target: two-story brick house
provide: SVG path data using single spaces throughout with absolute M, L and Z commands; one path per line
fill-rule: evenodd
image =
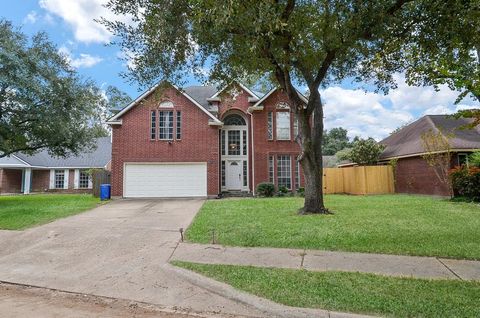
M 279 89 L 273 89 L 265 95 L 250 90 L 240 83 L 234 83 L 225 88 L 218 90 L 210 86 L 196 86 L 179 89 L 172 85 L 156 86 L 143 94 L 109 120 L 112 130 L 112 195 L 127 197 L 195 197 L 216 196 L 221 193 L 234 191 L 253 192 L 260 182 L 273 182 L 277 187 L 284 186 L 295 192 L 304 182 L 297 159 L 300 149 L 295 140 L 297 125 L 291 112 L 287 95 Z

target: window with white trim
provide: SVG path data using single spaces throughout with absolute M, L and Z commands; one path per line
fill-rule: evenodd
M 84 189 L 85 189 L 89 188 L 90 176 L 86 170 L 79 170 L 79 188 Z
M 177 140 L 181 140 L 181 128 L 182 122 L 181 111 L 177 111 L 176 114 L 176 138 Z
M 229 130 L 228 133 L 228 155 L 241 155 L 240 150 L 240 130 Z
M 225 162 L 223 159 L 221 162 L 221 185 L 224 186 L 225 186 L 226 182 L 225 169 Z
M 243 186 L 246 187 L 248 182 L 248 175 L 247 162 L 245 159 L 243 162 Z
M 242 144 L 243 144 L 242 146 L 243 150 L 242 148 L 243 155 L 247 155 L 247 134 L 246 130 L 243 130 L 242 133 Z
M 225 139 L 226 139 L 225 133 L 226 135 L 225 130 L 222 130 L 221 133 L 221 154 L 224 155 L 225 155 L 225 141 L 226 143 Z
M 151 113 L 151 127 L 150 138 L 151 140 L 155 140 L 156 138 L 156 128 L 157 124 L 156 115 L 156 110 L 152 110 Z
M 173 111 L 159 111 L 159 139 L 162 140 L 172 140 L 173 138 Z
M 270 157 L 269 155 L 268 161 L 269 177 L 269 181 L 270 183 L 274 183 L 274 157 L 272 154 Z
M 288 112 L 276 112 L 276 139 L 279 140 L 289 140 L 291 139 L 290 132 L 290 113 Z
M 283 186 L 287 188 L 287 189 L 291 189 L 292 188 L 291 179 L 291 156 L 289 155 L 278 155 L 277 158 L 277 183 L 278 187 L 282 187 Z
M 63 189 L 65 184 L 65 170 L 61 169 L 63 170 L 57 169 L 59 170 L 55 170 L 54 176 L 55 180 L 54 185 L 56 189 Z
M 268 112 L 267 117 L 267 136 L 268 140 L 273 140 L 273 114 L 272 112 Z

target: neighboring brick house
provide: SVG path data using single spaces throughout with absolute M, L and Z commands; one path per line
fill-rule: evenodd
M 90 169 L 103 169 L 108 168 L 111 158 L 111 144 L 110 137 L 106 137 L 97 139 L 97 145 L 96 149 L 90 152 L 86 152 L 78 156 L 70 156 L 66 158 L 59 158 L 50 156 L 46 150 L 41 151 L 33 155 L 27 155 L 23 153 L 16 153 L 8 157 L 0 158 L 0 194 L 5 194 L 22 193 L 27 194 L 33 192 L 91 192 L 92 186 L 92 181 L 88 171 Z
M 216 196 L 224 192 L 239 192 L 252 193 L 260 182 L 273 182 L 277 186 L 284 186 L 293 191 L 297 190 L 304 182 L 296 159 L 301 149 L 295 140 L 297 125 L 290 110 L 289 101 L 285 93 L 278 89 L 273 89 L 265 95 L 255 92 L 236 82 L 225 88 L 218 90 L 210 86 L 195 86 L 179 89 L 172 85 L 155 86 L 140 96 L 109 120 L 112 130 L 112 195 L 127 197 L 195 197 Z
M 480 127 L 476 127 L 472 129 L 463 129 L 461 128 L 473 121 L 464 118 L 458 119 L 445 115 L 427 115 L 401 129 L 380 142 L 386 146 L 381 156 L 381 161 L 385 163 L 393 159 L 398 159 L 395 175 L 395 184 L 396 192 L 448 196 L 449 192 L 447 186 L 439 181 L 432 167 L 430 167 L 422 156 L 425 152 L 422 141 L 422 134 L 431 130 L 436 132 L 440 131 L 447 136 L 452 136 L 449 140 L 452 156 L 451 168 L 464 164 L 468 164 L 468 155 L 474 151 L 480 150 Z

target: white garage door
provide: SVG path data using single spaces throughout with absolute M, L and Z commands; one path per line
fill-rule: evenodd
M 203 197 L 207 196 L 207 167 L 206 163 L 186 163 L 164 164 L 156 163 L 142 164 L 128 163 L 125 165 L 124 180 L 124 197 Z

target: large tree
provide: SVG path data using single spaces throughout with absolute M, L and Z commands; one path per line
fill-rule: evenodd
M 456 1 L 439 2 L 431 5 L 431 12 L 436 12 L 430 18 L 415 26 L 415 31 L 410 34 L 411 38 L 400 46 L 393 41 L 385 41 L 383 48 L 376 57 L 375 63 L 391 68 L 396 68 L 405 72 L 407 83 L 418 86 L 433 86 L 438 89 L 442 85 L 446 85 L 451 89 L 460 92 L 456 101 L 457 104 L 466 98 L 470 98 L 480 103 L 480 4 L 480 0 L 460 0 Z M 480 105 L 475 109 L 460 110 L 456 116 L 474 118 L 471 126 L 480 125 Z
M 347 78 L 359 78 L 365 72 L 381 69 L 381 65 L 371 63 L 387 41 L 391 50 L 394 42 L 400 48 L 417 25 L 431 18 L 434 13 L 431 6 L 438 1 L 381 0 L 375 1 L 288 0 L 266 1 L 247 0 L 239 1 L 205 0 L 110 0 L 107 7 L 117 14 L 126 14 L 133 17 L 133 22 L 127 24 L 117 21 L 103 21 L 107 27 L 117 35 L 118 42 L 133 59 L 132 79 L 148 84 L 161 80 L 179 82 L 193 71 L 197 74 L 209 69 L 209 80 L 227 82 L 253 74 L 266 74 L 289 95 L 292 105 L 291 110 L 298 119 L 299 132 L 297 140 L 301 147 L 300 161 L 305 175 L 305 202 L 301 213 L 329 213 L 324 204 L 322 190 L 322 166 L 323 106 L 319 88 Z M 377 73 L 377 83 L 384 88 L 390 84 L 391 73 L 397 69 L 385 69 Z M 308 103 L 304 104 L 295 89 L 295 85 L 304 85 L 309 89 Z
M 348 131 L 341 127 L 337 127 L 329 130 L 330 131 L 324 130 L 323 137 L 322 148 L 322 152 L 324 155 L 331 156 L 335 155 L 337 152 L 342 150 L 351 146 L 351 144 L 347 135 Z
M 71 153 L 75 154 L 94 146 L 95 137 L 105 135 L 106 131 L 101 124 L 101 118 L 102 108 L 98 106 L 105 102 L 104 94 L 92 81 L 82 79 L 69 64 L 65 56 L 60 55 L 56 46 L 52 44 L 44 33 L 38 33 L 30 39 L 8 21 L 0 20 L 0 158 L 19 151 L 30 153 L 46 148 L 52 155 L 65 156 Z

